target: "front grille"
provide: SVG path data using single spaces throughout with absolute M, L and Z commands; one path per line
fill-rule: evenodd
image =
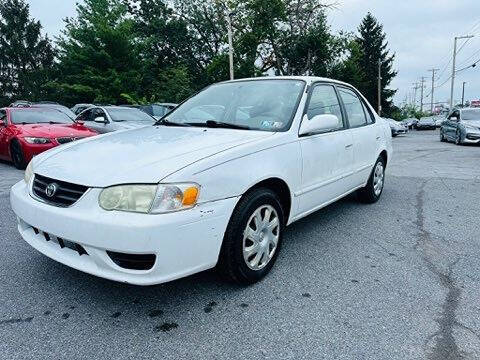
M 80 137 L 61 137 L 56 139 L 59 144 L 64 144 L 78 140 L 83 139 Z
M 79 256 L 85 255 L 89 255 L 88 254 L 84 247 L 79 244 L 61 238 L 42 231 L 36 228 L 33 228 L 34 231 L 36 235 L 41 235 L 45 241 L 55 243 L 59 245 L 61 249 L 67 248 L 74 251 L 78 253 Z
M 150 270 L 153 266 L 157 257 L 153 254 L 130 254 L 107 251 L 108 256 L 111 258 L 114 263 L 120 267 L 127 269 L 134 270 Z
M 57 180 L 39 175 L 35 175 L 32 190 L 35 196 L 48 203 L 55 206 L 66 207 L 73 205 L 88 189 L 88 187 Z M 55 189 L 47 195 L 47 188 L 50 185 Z

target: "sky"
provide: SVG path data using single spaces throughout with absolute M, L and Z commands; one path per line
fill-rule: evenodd
M 437 73 L 436 85 L 442 85 L 434 90 L 434 101 L 447 101 L 450 96 L 450 78 L 452 71 L 453 42 L 455 36 L 474 35 L 459 51 L 457 57 L 457 70 L 469 65 L 480 59 L 480 0 L 337 0 L 338 6 L 328 11 L 328 20 L 333 31 L 346 31 L 355 32 L 363 17 L 370 12 L 383 24 L 390 50 L 396 54 L 395 65 L 398 74 L 390 86 L 398 90 L 394 100 L 398 106 L 405 100 L 413 97 L 413 84 L 420 81 L 422 76 L 425 77 L 425 109 L 429 108 L 432 79 L 432 73 L 427 70 L 434 68 L 440 69 Z M 52 36 L 58 35 L 63 27 L 63 18 L 75 16 L 75 4 L 78 0 L 26 0 L 30 5 L 31 15 L 42 23 L 45 32 Z M 453 98 L 460 100 L 462 95 L 462 85 L 465 81 L 465 100 L 480 99 L 480 61 L 478 66 L 457 73 Z M 417 100 L 420 104 L 420 89 L 417 90 Z M 465 40 L 458 40 L 459 49 Z

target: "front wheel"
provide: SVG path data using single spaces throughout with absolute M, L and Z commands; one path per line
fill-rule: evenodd
M 385 161 L 383 157 L 379 157 L 376 162 L 366 186 L 357 191 L 357 193 L 359 200 L 365 203 L 374 203 L 378 201 L 383 191 L 385 179 Z
M 446 140 L 444 136 L 442 131 L 440 129 L 440 140 L 441 142 L 445 142 Z
M 461 137 L 461 133 L 458 131 L 456 132 L 455 143 L 457 145 L 461 145 L 462 143 Z
M 223 276 L 232 281 L 245 285 L 252 284 L 260 280 L 269 273 L 275 262 L 280 251 L 285 222 L 283 209 L 277 195 L 268 188 L 259 188 L 251 191 L 244 195 L 235 209 L 232 215 L 225 234 L 217 268 Z
M 11 144 L 11 155 L 12 161 L 15 167 L 20 170 L 24 170 L 25 169 L 27 164 L 26 164 L 22 148 L 19 142 L 15 140 L 13 140 Z

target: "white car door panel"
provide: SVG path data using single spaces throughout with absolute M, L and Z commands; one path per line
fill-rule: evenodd
M 353 141 L 350 130 L 346 129 L 345 123 L 335 88 L 329 84 L 321 83 L 313 87 L 307 107 L 306 116 L 303 121 L 309 121 L 317 115 L 328 114 L 336 115 L 340 119 L 342 119 L 340 127 L 324 133 L 304 136 L 300 138 L 302 157 L 302 187 L 295 195 L 299 197 L 299 217 L 311 212 L 332 201 L 350 190 L 351 186 L 349 178 L 352 172 L 353 162 Z
M 364 185 L 367 181 L 376 159 L 377 150 L 380 145 L 381 137 L 381 131 L 380 127 L 373 123 L 374 119 L 373 114 L 368 109 L 359 96 L 351 89 L 343 87 L 339 87 L 339 93 L 344 105 L 348 120 L 353 141 L 353 151 L 354 155 L 353 164 L 354 162 L 352 179 L 354 187 Z
M 353 162 L 352 139 L 351 135 L 349 131 L 339 131 L 302 138 L 301 143 L 300 141 L 303 161 L 302 189 L 296 195 L 300 197 L 300 214 L 314 210 L 351 190 L 351 175 Z

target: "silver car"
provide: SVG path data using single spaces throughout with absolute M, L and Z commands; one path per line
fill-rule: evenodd
M 134 108 L 115 106 L 110 106 L 100 107 L 96 106 L 84 110 L 76 119 L 76 121 L 84 122 L 85 126 L 100 133 L 106 133 L 121 130 L 130 129 L 153 125 L 156 121 L 156 119 L 142 111 Z
M 452 141 L 458 144 L 469 143 L 480 144 L 480 108 L 464 108 L 462 109 L 457 109 L 452 112 L 442 124 L 440 131 L 440 141 Z

